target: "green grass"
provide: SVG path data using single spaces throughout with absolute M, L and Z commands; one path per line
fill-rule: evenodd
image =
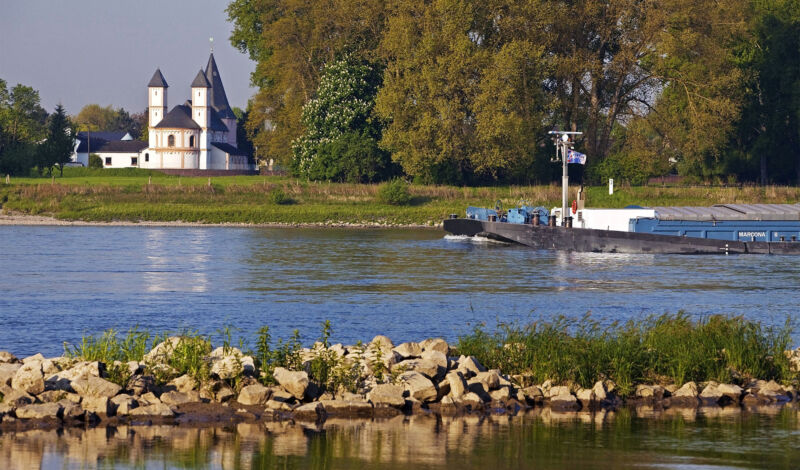
M 535 383 L 551 380 L 561 383 L 575 383 L 589 388 L 598 380 L 612 379 L 623 396 L 632 392 L 638 383 L 682 384 L 688 381 L 702 382 L 712 380 L 729 383 L 744 383 L 753 378 L 789 382 L 796 381 L 798 377 L 783 352 L 791 346 L 791 329 L 789 322 L 782 328 L 763 327 L 760 323 L 738 317 L 712 316 L 694 322 L 682 312 L 603 327 L 589 316 L 578 319 L 559 317 L 552 321 L 537 322 L 526 325 L 502 324 L 492 334 L 479 326 L 470 334 L 460 337 L 456 348 L 458 354 L 474 355 L 487 367 L 501 369 L 504 373 L 526 375 Z
M 548 207 L 560 205 L 561 189 L 555 185 L 533 186 L 462 187 L 426 185 L 411 185 L 407 187 L 410 199 L 399 205 L 381 195 L 381 185 L 307 182 L 288 177 L 272 176 L 186 177 L 169 176 L 151 170 L 123 169 L 116 170 L 67 168 L 61 178 L 12 178 L 10 185 L 0 183 L 0 204 L 3 210 L 40 215 L 48 215 L 68 220 L 103 221 L 177 221 L 207 223 L 359 224 L 430 225 L 438 223 L 452 213 L 463 214 L 466 206 L 493 206 L 498 199 L 506 209 L 521 202 Z M 666 187 L 658 186 L 617 188 L 614 195 L 608 195 L 607 187 L 587 187 L 587 207 L 624 207 L 628 205 L 709 205 L 718 203 L 793 203 L 800 200 L 800 189 L 793 187 Z M 572 195 L 578 188 L 571 188 Z

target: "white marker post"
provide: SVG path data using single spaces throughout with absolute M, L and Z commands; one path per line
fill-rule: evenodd
M 614 181 L 613 179 L 609 179 L 609 195 L 613 195 L 614 187 Z

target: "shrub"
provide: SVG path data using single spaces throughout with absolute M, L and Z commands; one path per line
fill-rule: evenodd
M 103 168 L 103 162 L 100 156 L 94 153 L 89 155 L 88 166 L 90 168 Z
M 276 188 L 269 192 L 269 199 L 271 203 L 278 205 L 287 205 L 293 202 L 291 198 L 280 188 Z
M 378 192 L 378 197 L 381 202 L 392 205 L 408 205 L 411 201 L 411 196 L 409 192 L 408 185 L 404 180 L 398 178 L 380 185 Z

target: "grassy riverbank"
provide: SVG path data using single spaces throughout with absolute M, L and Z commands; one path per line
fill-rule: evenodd
M 603 327 L 589 316 L 578 319 L 560 318 L 523 325 L 500 324 L 493 333 L 480 326 L 450 347 L 449 356 L 473 356 L 483 365 L 521 379 L 523 386 L 551 381 L 555 384 L 572 384 L 588 388 L 598 381 L 612 380 L 621 396 L 628 396 L 641 384 L 680 385 L 690 381 L 746 384 L 754 378 L 798 385 L 800 358 L 794 359 L 784 352 L 790 351 L 792 330 L 790 323 L 780 328 L 770 327 L 739 317 L 713 316 L 694 321 L 683 313 L 665 315 Z M 265 383 L 272 383 L 271 371 L 278 367 L 299 370 L 310 355 L 308 348 L 304 351 L 297 332 L 289 338 L 273 341 L 266 326 L 257 331 L 255 344 L 250 345 L 243 339 L 232 338 L 232 332 L 239 331 L 229 327 L 217 333 L 224 351 L 238 346 L 244 355 L 251 356 Z M 123 337 L 112 331 L 85 337 L 75 346 L 65 345 L 65 356 L 110 364 L 116 362 L 143 361 L 147 352 L 169 336 L 136 329 Z M 210 368 L 206 357 L 214 348 L 210 337 L 193 333 L 181 335 L 186 339 L 175 347 L 169 363 L 171 375 L 155 377 L 162 383 L 182 374 L 188 374 L 200 381 L 208 380 Z M 323 352 L 310 361 L 310 378 L 324 388 L 335 390 L 341 386 L 355 392 L 358 388 L 358 374 L 344 356 Z M 358 359 L 368 358 L 368 367 L 380 380 L 392 381 L 399 372 L 392 370 L 392 362 L 382 367 L 387 355 L 370 355 L 368 343 L 345 347 L 349 350 L 358 350 Z M 330 346 L 332 342 L 331 325 L 326 321 L 316 345 Z M 117 371 L 113 367 L 108 371 L 113 380 L 123 385 L 126 379 L 123 368 Z
M 460 187 L 417 185 L 409 186 L 410 204 L 392 205 L 381 202 L 378 185 L 318 183 L 277 176 L 238 176 L 209 178 L 190 178 L 165 175 L 157 172 L 137 169 L 99 170 L 67 168 L 61 178 L 12 178 L 11 184 L 0 183 L 0 203 L 2 210 L 34 215 L 48 215 L 61 219 L 105 222 L 118 221 L 175 221 L 209 223 L 298 224 L 434 225 L 451 213 L 463 214 L 467 205 L 492 206 L 500 199 L 505 207 L 515 206 L 521 201 L 548 207 L 560 204 L 561 190 L 557 185 L 540 186 Z M 606 187 L 587 187 L 587 205 L 597 207 L 624 207 L 631 204 L 646 205 L 708 205 L 718 203 L 796 203 L 800 198 L 800 189 L 793 187 L 755 187 L 731 188 L 650 186 L 646 187 L 617 187 L 614 195 L 609 195 Z

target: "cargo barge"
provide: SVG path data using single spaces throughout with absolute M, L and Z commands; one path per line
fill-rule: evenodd
M 562 218 L 560 207 L 550 211 L 542 207 L 521 206 L 507 211 L 469 207 L 464 218 L 453 216 L 443 222 L 444 230 L 454 235 L 477 236 L 526 245 L 534 248 L 586 252 L 629 253 L 710 254 L 800 254 L 800 204 L 727 204 L 708 207 L 633 207 L 622 209 L 575 209 L 567 218 Z

